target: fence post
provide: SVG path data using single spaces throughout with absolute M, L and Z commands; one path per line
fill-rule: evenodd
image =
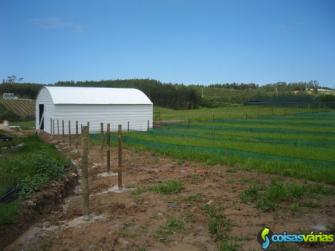
M 149 131 L 149 119 L 147 122 L 147 131 Z
M 122 189 L 122 125 L 118 125 L 118 188 L 121 189 Z
M 101 151 L 103 151 L 104 147 L 104 127 L 103 129 L 104 125 L 102 121 L 100 124 L 101 141 Z
M 69 119 L 68 124 L 68 132 L 69 144 L 71 147 L 71 122 Z
M 107 150 L 106 152 L 107 156 L 107 164 L 106 162 L 107 166 L 107 172 L 109 173 L 111 168 L 110 165 L 110 159 L 111 155 L 110 150 L 111 145 L 109 144 L 111 143 L 110 140 L 110 123 L 108 123 L 107 126 L 106 138 Z
M 89 151 L 88 147 L 88 127 L 84 126 L 83 129 L 81 136 L 81 142 L 83 149 L 81 158 L 82 180 L 81 185 L 82 185 L 83 205 L 83 214 L 87 219 L 88 221 L 89 217 L 89 198 L 88 177 L 88 155 Z
M 78 148 L 79 143 L 78 132 L 78 121 L 76 121 L 75 129 L 76 131 L 76 141 L 75 139 L 76 145 L 77 150 Z
M 64 128 L 64 120 L 62 120 L 62 136 L 64 142 L 65 133 Z
M 130 129 L 130 125 L 128 120 L 127 126 L 127 130 L 129 133 Z
M 57 135 L 61 134 L 60 133 L 60 131 L 59 128 L 60 130 L 59 125 L 59 120 L 57 118 Z
M 50 134 L 52 134 L 52 118 L 50 118 Z
M 55 122 L 53 118 L 53 136 L 55 133 Z

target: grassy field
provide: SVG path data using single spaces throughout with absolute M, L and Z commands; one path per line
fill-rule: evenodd
M 10 125 L 15 126 L 20 126 L 21 129 L 26 130 L 31 130 L 35 129 L 35 121 L 33 120 L 28 120 L 24 121 L 18 121 L 10 122 Z
M 132 146 L 151 150 L 176 157 L 182 159 L 202 161 L 209 165 L 216 164 L 226 164 L 231 166 L 249 169 L 257 169 L 261 171 L 325 182 L 329 184 L 335 184 L 335 111 L 315 110 L 308 112 L 304 109 L 292 108 L 276 108 L 273 112 L 272 108 L 249 107 L 237 106 L 237 107 L 183 111 L 176 111 L 165 109 L 160 109 L 160 120 L 183 120 L 192 119 L 190 127 L 185 123 L 164 126 L 152 130 L 148 133 L 133 132 L 125 134 L 125 142 Z M 199 121 L 206 118 L 208 121 Z
M 229 105 L 231 106 L 220 107 L 216 108 L 205 108 L 189 110 L 175 110 L 166 108 L 158 107 L 154 107 L 154 121 L 177 120 L 187 120 L 206 121 L 214 119 L 225 119 L 232 118 L 236 119 L 255 118 L 267 116 L 283 116 L 297 114 L 295 113 L 308 112 L 329 111 L 329 108 L 315 108 L 311 109 L 304 107 L 292 107 L 288 108 L 284 107 L 273 107 L 269 106 L 265 107 L 257 106 Z

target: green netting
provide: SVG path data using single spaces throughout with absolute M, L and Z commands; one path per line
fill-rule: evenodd
M 331 132 L 317 131 L 319 132 L 311 131 L 305 131 L 296 129 L 276 128 L 264 128 L 242 127 L 236 127 L 223 124 L 222 126 L 215 125 L 211 126 L 211 125 L 202 124 L 196 123 L 198 124 L 191 124 L 190 128 L 204 129 L 208 130 L 225 131 L 246 132 L 266 133 L 281 134 L 303 134 L 314 135 L 317 133 L 318 135 L 327 136 L 331 136 L 331 137 L 335 136 L 335 132 Z M 188 125 L 184 124 L 177 124 L 175 125 L 170 125 L 167 127 L 172 128 L 188 128 Z
M 285 145 L 291 145 L 299 147 L 319 147 L 326 148 L 335 147 L 335 141 L 315 141 L 303 140 L 281 139 L 262 137 L 251 137 L 231 136 L 227 136 L 223 134 L 219 134 L 219 135 L 214 132 L 210 130 L 202 131 L 195 131 L 188 129 L 184 129 L 174 130 L 168 129 L 164 128 L 151 130 L 149 135 L 161 136 L 184 137 L 209 140 L 214 141 L 220 141 L 227 140 L 236 142 L 247 143 L 267 143 Z
M 141 139 L 128 135 L 125 138 L 125 142 L 129 144 L 140 145 L 150 149 L 158 150 L 164 152 L 182 152 L 185 154 L 193 155 L 192 154 L 200 155 L 202 154 L 215 156 L 220 155 L 219 159 L 223 159 L 226 157 L 235 157 L 245 159 L 254 159 L 272 161 L 278 161 L 285 162 L 288 164 L 302 164 L 314 167 L 335 167 L 335 161 L 330 161 L 302 158 L 285 156 L 247 151 L 229 148 L 215 147 L 207 147 L 187 145 L 183 145 L 167 143 L 161 143 L 148 140 Z

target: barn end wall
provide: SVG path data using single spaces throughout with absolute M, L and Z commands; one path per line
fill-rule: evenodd
M 65 126 L 65 134 L 68 134 L 68 121 L 71 121 L 71 134 L 75 134 L 76 121 L 78 121 L 80 133 L 80 125 L 87 125 L 87 122 L 90 122 L 90 133 L 100 132 L 100 123 L 104 123 L 104 130 L 106 130 L 106 124 L 110 122 L 112 131 L 116 131 L 120 123 L 123 130 L 127 130 L 129 121 L 129 130 L 146 131 L 148 127 L 148 120 L 149 122 L 149 128 L 153 128 L 153 105 L 98 105 L 93 104 L 92 105 L 54 104 L 53 118 L 55 121 L 55 126 L 58 119 L 60 127 L 63 119 Z M 57 131 L 55 127 L 55 132 L 57 135 Z M 63 133 L 61 129 L 59 133 Z
M 38 129 L 39 129 L 39 104 L 44 104 L 44 131 L 48 133 L 51 133 L 51 127 L 50 120 L 53 116 L 54 110 L 54 104 L 53 104 L 51 96 L 49 92 L 46 88 L 42 88 L 38 95 L 36 100 L 35 119 L 35 128 Z

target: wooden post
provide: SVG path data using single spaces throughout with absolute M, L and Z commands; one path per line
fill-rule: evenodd
M 104 147 L 104 127 L 103 129 L 104 125 L 102 121 L 100 124 L 101 141 L 101 151 L 103 151 Z
M 59 135 L 60 134 L 59 121 L 57 118 L 57 135 Z
M 81 181 L 83 200 L 83 215 L 85 215 L 89 220 L 89 198 L 88 177 L 88 156 L 89 152 L 88 145 L 88 127 L 84 126 L 83 129 L 81 136 L 81 142 L 83 149 L 81 159 L 82 183 Z
M 76 121 L 76 127 L 75 125 L 76 134 L 76 138 L 75 143 L 76 141 L 76 148 L 78 149 L 79 142 L 78 133 L 78 121 Z
M 110 150 L 111 145 L 110 136 L 111 135 L 110 132 L 110 123 L 108 123 L 107 126 L 106 138 L 107 142 L 106 140 L 107 147 L 107 151 L 106 152 L 107 156 L 106 160 L 107 158 L 107 172 L 110 172 L 111 171 L 110 160 L 111 155 Z
M 121 189 L 122 189 L 122 126 L 120 125 L 118 125 L 118 188 Z
M 64 126 L 64 120 L 62 120 L 62 132 L 63 142 L 64 140 L 65 135 Z
M 149 119 L 147 122 L 147 131 L 149 131 Z
M 69 119 L 68 124 L 68 132 L 69 144 L 71 147 L 71 122 Z
M 52 118 L 50 118 L 50 134 L 52 134 Z
M 53 136 L 55 133 L 55 123 L 53 118 L 52 122 L 53 126 L 52 125 L 53 129 Z
M 128 125 L 130 125 L 128 120 L 127 126 L 127 130 L 129 133 L 130 129 L 130 126 Z
M 80 124 L 81 128 L 80 126 L 81 130 L 81 135 L 83 131 L 83 126 L 84 125 Z

